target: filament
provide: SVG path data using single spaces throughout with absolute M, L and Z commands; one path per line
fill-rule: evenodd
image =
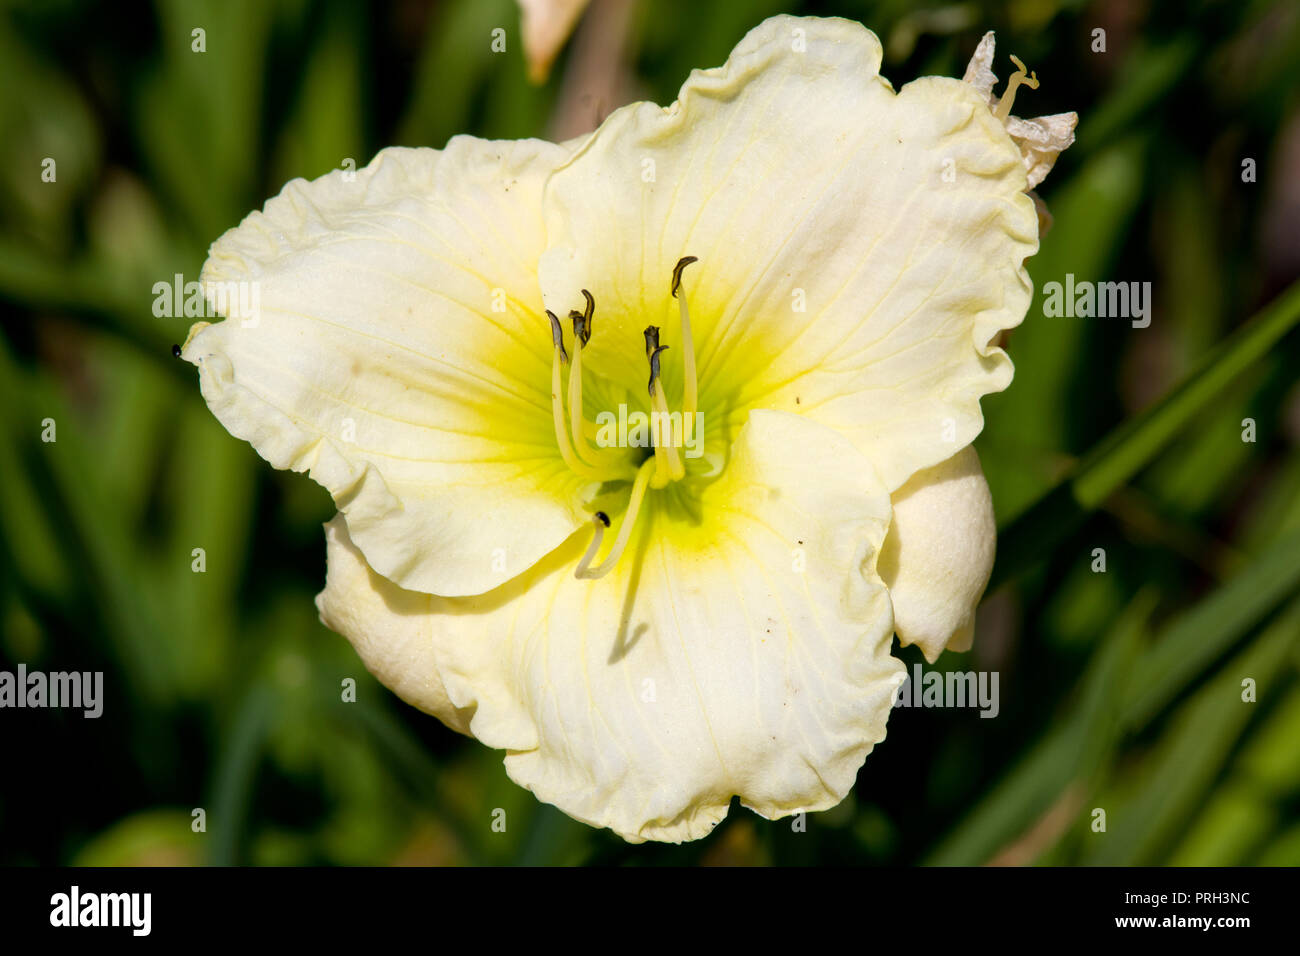
M 594 568 L 589 567 L 599 550 L 604 537 L 604 528 L 599 517 L 594 519 L 595 531 L 592 542 L 575 570 L 575 577 L 579 579 L 596 579 L 604 576 L 615 566 L 625 550 L 640 509 L 655 466 L 655 460 L 647 459 L 639 468 L 632 489 L 627 508 L 620 524 L 618 533 L 608 555 L 603 562 Z
M 559 448 L 562 458 L 567 466 L 578 475 L 594 480 L 602 480 L 603 476 L 600 471 L 581 460 L 576 456 L 570 442 L 564 414 L 561 368 L 562 347 L 556 347 L 553 353 L 552 392 L 553 420 Z
M 698 401 L 696 365 L 686 292 L 682 285 L 682 275 L 686 266 L 698 260 L 697 257 L 689 256 L 680 260 L 674 270 L 672 288 L 672 295 L 678 299 L 680 315 L 685 383 L 684 387 L 683 414 L 685 439 L 689 443 Z

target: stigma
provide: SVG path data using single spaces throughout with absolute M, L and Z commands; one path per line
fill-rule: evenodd
M 551 393 L 556 444 L 567 467 L 582 478 L 603 484 L 630 483 L 627 504 L 612 543 L 605 549 L 605 531 L 612 526 L 608 513 L 597 510 L 591 520 L 592 538 L 574 573 L 580 579 L 599 579 L 616 566 L 628 544 L 647 495 L 686 477 L 687 470 L 679 449 L 694 439 L 697 426 L 698 385 L 687 293 L 683 283 L 683 272 L 697 257 L 689 256 L 681 258 L 672 271 L 670 291 L 679 306 L 682 366 L 684 381 L 681 412 L 671 414 L 662 381 L 662 356 L 671 346 L 660 342 L 660 327 L 651 325 L 642 332 L 648 371 L 647 388 L 651 409 L 653 453 L 637 464 L 622 449 L 598 446 L 592 439 L 598 434 L 596 427 L 585 419 L 583 405 L 583 354 L 593 335 L 596 304 L 591 292 L 583 288 L 584 309 L 569 311 L 572 332 L 572 354 L 566 349 L 563 325 L 557 315 L 547 309 L 553 348 Z M 672 422 L 680 422 L 680 434 L 674 433 Z

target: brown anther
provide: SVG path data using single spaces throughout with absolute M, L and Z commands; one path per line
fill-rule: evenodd
M 699 260 L 693 256 L 686 256 L 679 260 L 674 268 L 672 277 L 671 290 L 672 296 L 676 299 L 681 282 L 682 273 L 685 267 Z
M 655 386 L 660 374 L 660 364 L 659 355 L 662 351 L 667 350 L 670 346 L 657 346 L 649 356 L 649 360 L 651 372 L 648 387 L 649 394 L 653 397 L 655 394 Z
M 563 334 L 562 327 L 558 318 L 552 311 L 546 309 L 546 314 L 550 320 L 554 347 L 559 350 L 562 362 L 568 363 L 568 357 L 563 344 Z

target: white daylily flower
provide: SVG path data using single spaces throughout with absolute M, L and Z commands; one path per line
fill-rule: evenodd
M 1032 291 L 1022 261 L 1037 250 L 1037 221 L 1019 148 L 974 86 L 929 76 L 895 91 L 880 75 L 876 36 L 850 21 L 775 17 L 750 32 L 722 68 L 694 73 L 668 109 L 641 102 L 615 112 L 591 137 L 563 145 L 454 138 L 443 151 L 388 149 L 358 173 L 296 182 L 213 245 L 204 283 L 259 282 L 261 314 L 193 328 L 182 355 L 199 366 L 202 392 L 219 420 L 277 467 L 306 471 L 331 492 L 341 512 L 327 527 L 328 577 L 318 602 L 323 621 L 349 638 L 369 668 L 404 699 L 505 753 L 510 777 L 573 816 L 636 841 L 697 839 L 724 817 L 732 795 L 767 818 L 832 807 L 847 794 L 866 755 L 881 738 L 904 668 L 890 653 L 893 632 L 934 658 L 946 645 L 964 646 L 992 563 L 994 532 L 989 494 L 970 443 L 982 428 L 979 397 L 1009 384 L 1012 365 L 993 339 L 1023 319 Z M 600 412 L 699 412 L 700 428 L 651 449 L 600 446 Z

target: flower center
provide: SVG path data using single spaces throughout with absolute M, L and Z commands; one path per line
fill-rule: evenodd
M 616 565 L 628 543 L 648 490 L 661 489 L 687 476 L 680 449 L 696 439 L 698 394 L 696 367 L 686 290 L 683 285 L 683 270 L 697 259 L 690 255 L 679 260 L 673 271 L 670 291 L 679 304 L 682 341 L 684 381 L 683 408 L 677 413 L 670 412 L 660 378 L 661 354 L 670 347 L 660 343 L 660 328 L 652 325 L 643 330 L 645 350 L 649 370 L 648 391 L 650 400 L 649 435 L 654 453 L 635 466 L 620 449 L 592 444 L 599 430 L 584 418 L 582 395 L 582 356 L 591 337 L 595 303 L 592 293 L 584 289 L 585 309 L 569 313 L 573 331 L 573 355 L 565 349 L 563 325 L 556 315 L 547 309 L 553 340 L 552 390 L 553 420 L 557 443 L 564 462 L 575 474 L 599 482 L 631 481 L 631 490 L 626 509 L 613 542 L 602 561 L 592 567 L 603 547 L 605 530 L 612 525 L 606 512 L 599 511 L 592 517 L 593 538 L 574 575 L 585 580 L 602 577 Z M 568 368 L 566 391 L 564 371 Z

